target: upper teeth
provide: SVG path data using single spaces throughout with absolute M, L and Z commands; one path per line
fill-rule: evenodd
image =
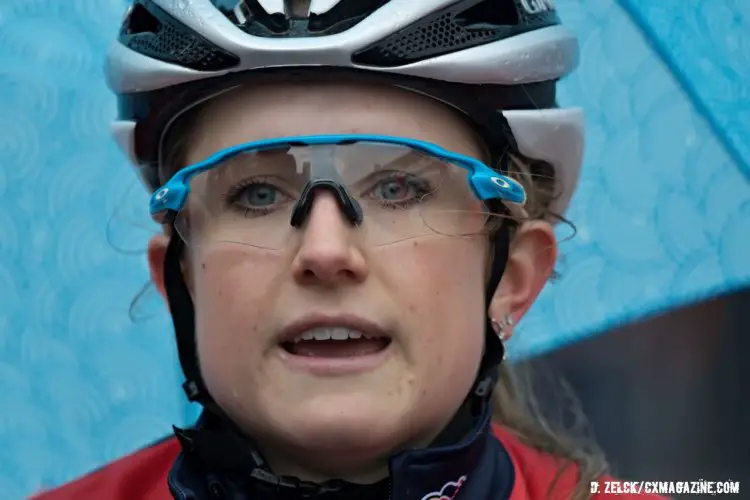
M 365 338 L 375 338 L 375 337 L 358 331 L 343 327 L 319 327 L 308 330 L 294 339 L 292 342 L 297 343 L 303 340 L 341 340 Z

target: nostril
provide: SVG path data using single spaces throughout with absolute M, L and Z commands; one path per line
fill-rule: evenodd
M 310 279 L 312 279 L 316 277 L 316 276 L 315 272 L 310 269 L 305 269 L 303 272 L 303 278 Z
M 347 281 L 357 281 L 357 273 L 349 269 L 341 269 L 332 272 L 328 269 L 318 269 L 318 271 L 311 268 L 306 268 L 301 273 L 302 280 L 306 282 L 315 281 L 328 281 L 336 279 Z

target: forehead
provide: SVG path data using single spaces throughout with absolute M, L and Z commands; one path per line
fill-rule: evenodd
M 302 135 L 342 134 L 351 133 L 392 135 L 422 140 L 438 144 L 449 150 L 472 156 L 480 155 L 480 145 L 473 130 L 457 112 L 443 103 L 410 91 L 392 87 L 348 83 L 342 84 L 319 82 L 279 83 L 239 87 L 210 101 L 200 115 L 188 152 L 190 163 L 197 161 L 225 148 L 247 142 L 269 138 Z

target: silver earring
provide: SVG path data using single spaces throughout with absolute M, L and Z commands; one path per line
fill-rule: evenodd
M 490 319 L 493 330 L 496 334 L 501 342 L 505 342 L 508 338 L 507 329 L 513 326 L 514 323 L 512 317 L 506 314 L 500 322 L 493 318 Z M 508 359 L 507 352 L 504 352 L 503 359 L 504 360 Z
M 514 321 L 510 315 L 505 315 L 500 323 L 495 319 L 491 317 L 491 324 L 494 331 L 501 341 L 507 340 L 508 336 L 507 329 L 514 325 Z

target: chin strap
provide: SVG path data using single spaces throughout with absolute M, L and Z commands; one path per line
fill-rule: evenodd
M 166 252 L 164 263 L 164 279 L 167 298 L 175 332 L 180 365 L 186 380 L 182 387 L 190 401 L 203 403 L 204 396 L 208 394 L 200 372 L 195 341 L 195 315 L 192 299 L 183 278 L 181 263 L 181 257 L 184 247 L 182 239 L 173 230 Z
M 184 243 L 177 233 L 173 230 L 166 252 L 164 264 L 164 276 L 166 293 L 174 328 L 180 365 L 186 380 L 182 386 L 189 401 L 198 403 L 217 417 L 228 428 L 242 435 L 238 427 L 215 402 L 208 391 L 201 375 L 197 351 L 195 335 L 195 312 L 192 299 L 183 277 L 181 263 L 181 257 L 184 250 Z
M 485 349 L 472 393 L 482 399 L 489 399 L 499 375 L 499 368 L 504 359 L 505 349 L 503 344 L 493 330 L 491 323 L 489 316 L 485 319 Z M 507 264 L 510 242 L 510 228 L 505 226 L 491 236 L 494 250 L 490 276 L 485 293 L 485 303 L 489 305 L 504 273 Z

